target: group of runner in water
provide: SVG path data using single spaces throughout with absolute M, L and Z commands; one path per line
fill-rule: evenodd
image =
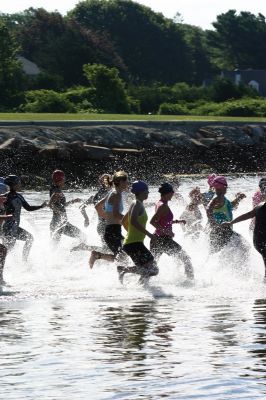
M 130 187 L 127 172 L 119 171 L 113 175 L 105 174 L 99 178 L 100 187 L 96 194 L 92 196 L 86 201 L 77 198 L 67 202 L 63 190 L 65 183 L 65 173 L 61 170 L 55 170 L 52 175 L 52 183 L 50 189 L 50 200 L 37 206 L 31 206 L 19 192 L 21 188 L 21 180 L 19 176 L 10 175 L 5 178 L 0 178 L 0 218 L 2 242 L 0 246 L 0 283 L 4 284 L 3 275 L 6 256 L 18 240 L 25 242 L 23 249 L 23 260 L 27 261 L 33 241 L 33 235 L 20 227 L 21 208 L 30 211 L 35 211 L 49 206 L 53 213 L 50 225 L 51 239 L 57 243 L 63 234 L 78 239 L 80 243 L 71 250 L 90 250 L 89 265 L 92 269 L 97 260 L 105 260 L 109 262 L 115 262 L 121 284 L 125 274 L 138 274 L 141 283 L 147 282 L 150 277 L 158 274 L 159 270 L 157 264 L 161 255 L 165 254 L 179 259 L 183 263 L 186 277 L 192 282 L 194 278 L 194 270 L 190 257 L 178 242 L 174 241 L 173 224 L 180 224 L 192 237 L 197 238 L 203 229 L 200 205 L 205 208 L 208 221 L 207 231 L 209 235 L 210 253 L 217 253 L 230 243 L 247 251 L 248 247 L 246 241 L 232 229 L 232 225 L 251 218 L 250 228 L 253 232 L 253 241 L 255 249 L 260 253 L 263 259 L 266 271 L 266 177 L 259 180 L 259 188 L 253 196 L 253 206 L 252 210 L 233 219 L 232 211 L 237 208 L 241 200 L 246 197 L 244 193 L 238 193 L 232 202 L 225 197 L 228 185 L 226 177 L 213 174 L 208 176 L 208 190 L 203 194 L 197 186 L 189 192 L 189 202 L 179 219 L 175 219 L 169 204 L 173 197 L 181 195 L 175 192 L 175 183 L 163 182 L 158 188 L 159 198 L 155 206 L 155 211 L 149 223 L 155 228 L 153 234 L 146 229 L 148 218 L 143 202 L 149 197 L 149 188 L 146 182 L 140 180 L 133 182 Z M 86 228 L 89 224 L 89 220 L 86 210 L 86 206 L 93 205 L 98 213 L 97 231 L 102 241 L 102 248 L 98 249 L 86 243 L 86 236 L 81 230 L 70 223 L 67 218 L 66 207 L 77 202 L 81 203 L 80 208 Z M 123 192 L 130 192 L 134 196 L 128 210 L 124 214 Z M 144 241 L 146 236 L 150 238 L 150 250 L 145 246 Z M 122 226 L 126 232 L 125 239 L 122 234 Z

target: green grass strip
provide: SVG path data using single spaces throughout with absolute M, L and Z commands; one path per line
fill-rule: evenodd
M 128 114 L 130 115 L 122 114 L 81 114 L 51 113 L 0 113 L 0 121 L 26 121 L 30 122 L 39 121 L 166 121 L 193 121 L 208 121 L 227 122 L 227 121 L 248 123 L 255 122 L 266 122 L 266 118 L 250 117 L 231 117 L 197 116 L 185 116 L 163 115 L 144 115 Z

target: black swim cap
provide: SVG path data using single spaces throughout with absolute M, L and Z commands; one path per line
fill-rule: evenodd
M 20 183 L 21 181 L 20 177 L 19 177 L 15 175 L 11 175 L 7 176 L 4 180 L 4 184 L 10 186 L 8 187 L 12 187 Z
M 166 194 L 170 193 L 174 193 L 174 191 L 173 187 L 170 183 L 166 182 L 165 182 L 161 184 L 158 191 L 163 195 Z
M 264 177 L 260 179 L 259 183 L 259 187 L 261 188 L 266 186 L 266 177 Z

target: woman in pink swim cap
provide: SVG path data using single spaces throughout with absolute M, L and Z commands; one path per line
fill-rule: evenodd
M 216 178 L 216 174 L 212 174 L 208 175 L 207 181 L 210 188 L 211 186 L 212 188 L 212 184 L 215 178 Z
M 220 189 L 227 188 L 228 185 L 227 182 L 226 178 L 223 176 L 218 176 L 220 175 L 216 176 L 212 179 L 212 187 L 215 189 Z
M 237 233 L 233 231 L 229 225 L 222 225 L 223 223 L 232 221 L 233 217 L 232 211 L 238 204 L 241 199 L 246 195 L 239 193 L 235 200 L 231 202 L 225 196 L 228 186 L 226 178 L 223 176 L 218 175 L 213 179 L 212 185 L 215 190 L 216 195 L 211 201 L 207 208 L 207 216 L 209 221 L 210 227 L 210 241 L 211 253 L 215 253 L 219 251 L 228 244 L 231 239 L 234 238 L 243 243 L 242 237 Z

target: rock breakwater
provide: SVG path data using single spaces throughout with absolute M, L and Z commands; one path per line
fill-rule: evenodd
M 1 175 L 12 173 L 20 174 L 33 177 L 38 176 L 44 182 L 49 181 L 52 170 L 56 168 L 64 169 L 70 182 L 82 183 L 89 185 L 96 182 L 98 175 L 104 172 L 112 172 L 120 168 L 130 171 L 132 178 L 140 177 L 155 181 L 163 174 L 174 174 L 207 173 L 211 171 L 222 173 L 249 172 L 266 171 L 266 124 L 236 124 L 196 122 L 168 122 L 139 123 L 133 122 L 77 123 L 26 123 L 22 124 L 0 123 L 0 155 Z

